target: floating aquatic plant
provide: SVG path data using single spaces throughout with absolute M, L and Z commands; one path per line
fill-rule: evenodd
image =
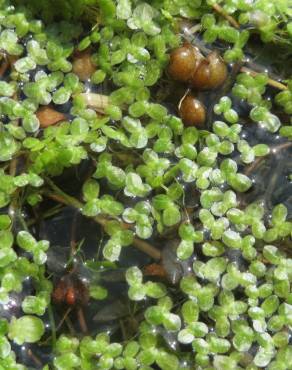
M 292 368 L 291 325 L 291 265 L 292 210 L 291 203 L 291 70 L 282 67 L 291 55 L 291 8 L 288 1 L 162 1 L 100 0 L 20 1 L 0 1 L 0 347 L 0 367 L 4 369 L 174 369 L 256 369 L 283 370 Z M 284 54 L 265 57 L 265 49 L 280 47 Z

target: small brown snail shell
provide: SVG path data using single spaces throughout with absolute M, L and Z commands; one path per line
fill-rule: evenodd
M 177 81 L 184 82 L 188 82 L 200 63 L 203 58 L 199 50 L 190 44 L 186 43 L 186 44 L 173 50 L 170 55 L 170 60 L 168 68 L 168 72 L 171 78 Z
M 182 120 L 185 126 L 197 126 L 201 127 L 204 125 L 206 118 L 206 110 L 203 104 L 197 99 L 192 95 L 188 94 L 190 95 L 185 96 L 181 102 L 179 108 L 179 113 Z
M 204 90 L 215 89 L 223 84 L 227 77 L 227 67 L 225 63 L 219 54 L 216 51 L 209 54 L 207 58 L 203 60 L 194 72 L 190 81 L 191 85 L 195 88 L 199 90 Z

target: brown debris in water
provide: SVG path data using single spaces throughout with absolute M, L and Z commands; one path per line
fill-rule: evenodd
M 49 106 L 43 106 L 37 111 L 36 115 L 40 122 L 40 126 L 41 128 L 45 128 L 55 124 L 61 121 L 66 120 L 66 116 L 64 114 L 57 111 L 51 107 Z
M 92 61 L 90 52 L 87 50 L 88 51 L 81 52 L 77 54 L 76 54 L 75 58 L 73 62 L 73 72 L 78 76 L 81 81 L 85 81 L 89 79 L 90 79 L 91 75 L 95 72 L 96 68 L 96 67 Z

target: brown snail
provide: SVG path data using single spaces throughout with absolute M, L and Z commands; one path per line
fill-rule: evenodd
M 196 99 L 193 95 L 189 94 L 190 95 L 186 95 L 180 103 L 179 109 L 179 113 L 182 120 L 185 126 L 197 126 L 201 127 L 205 123 L 206 117 L 206 111 L 205 107 L 200 100 Z
M 199 50 L 190 44 L 186 43 L 184 45 L 173 50 L 170 55 L 170 60 L 168 68 L 168 72 L 171 77 L 175 80 L 182 82 L 188 82 L 190 79 L 193 73 L 197 68 L 200 63 L 203 59 L 203 57 Z
M 227 77 L 227 67 L 225 63 L 219 54 L 216 51 L 209 54 L 206 59 L 203 60 L 194 72 L 190 80 L 191 86 L 199 90 L 204 90 L 215 89 L 223 84 Z
M 223 84 L 227 77 L 228 70 L 224 61 L 217 51 L 211 52 L 205 59 L 198 49 L 189 43 L 185 43 L 184 45 L 173 50 L 170 55 L 170 60 L 168 70 L 169 75 L 175 80 L 182 82 L 189 82 L 191 86 L 199 90 L 204 90 L 215 89 Z

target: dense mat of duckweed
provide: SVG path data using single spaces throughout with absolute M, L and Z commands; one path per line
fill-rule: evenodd
M 9 370 L 40 369 L 64 370 L 77 369 L 177 370 L 181 369 L 280 370 L 292 369 L 291 329 L 292 325 L 292 242 L 292 79 L 288 61 L 292 54 L 292 11 L 288 0 L 192 0 L 90 0 L 0 1 L 0 368 Z

